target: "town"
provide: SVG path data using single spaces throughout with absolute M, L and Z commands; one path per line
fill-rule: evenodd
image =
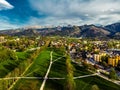
M 68 41 L 61 41 L 61 40 L 53 42 L 52 43 L 53 46 L 58 47 L 63 45 L 68 48 L 69 51 L 72 59 L 73 59 L 74 62 L 79 64 L 84 63 L 88 64 L 88 67 L 92 69 L 95 68 L 95 70 L 100 70 L 100 72 L 105 74 L 109 74 L 111 70 L 112 69 L 116 70 L 116 76 L 120 77 L 120 71 L 119 73 L 120 69 L 120 41 L 118 40 L 102 41 L 98 40 L 94 41 L 90 40 L 84 40 L 77 38 L 75 40 L 75 37 L 72 41 L 67 44 L 68 43 L 64 43 Z M 93 66 L 95 67 L 89 67 L 89 64 Z M 115 80 L 115 77 L 114 78 Z
M 39 53 L 42 49 L 43 51 L 46 50 L 46 48 L 50 48 L 50 50 L 57 52 L 61 54 L 58 54 L 58 56 L 52 56 L 57 58 L 58 57 L 58 62 L 60 58 L 62 64 L 64 62 L 64 59 L 66 58 L 66 55 L 69 55 L 67 57 L 70 56 L 71 64 L 76 67 L 76 64 L 79 69 L 77 67 L 75 71 L 73 70 L 73 78 L 78 78 L 78 79 L 82 77 L 91 77 L 95 75 L 99 76 L 100 79 L 100 77 L 103 78 L 105 80 L 120 86 L 120 40 L 110 39 L 111 40 L 89 39 L 89 38 L 73 38 L 72 37 L 59 37 L 59 36 L 45 37 L 44 36 L 38 36 L 38 37 L 26 37 L 24 36 L 24 37 L 7 36 L 7 35 L 2 35 L 0 36 L 0 46 L 2 47 L 0 48 L 1 52 L 0 52 L 0 65 L 1 67 L 5 67 L 6 65 L 5 63 L 7 63 L 8 64 L 8 67 L 7 68 L 9 70 L 5 71 L 5 70 L 3 71 L 3 69 L 2 68 L 0 68 L 0 72 L 4 72 L 2 74 L 0 74 L 0 80 L 3 80 L 1 81 L 2 86 L 0 90 L 9 88 L 10 90 L 14 90 L 15 89 L 15 87 L 20 87 L 16 85 L 20 85 L 18 84 L 22 78 L 26 79 L 27 78 L 27 76 L 25 76 L 24 77 L 22 75 L 27 72 L 27 75 L 31 74 L 32 72 L 33 76 L 28 76 L 28 78 L 31 78 L 34 79 L 34 77 L 40 78 L 41 75 L 40 72 L 38 73 L 38 71 L 34 72 L 31 71 L 29 68 L 34 67 L 34 66 L 31 66 L 28 68 L 29 65 L 31 65 L 32 62 L 36 62 L 34 60 L 37 57 L 41 58 L 41 56 L 39 57 Z M 87 73 L 88 74 L 88 76 L 86 74 L 82 76 L 79 76 L 80 73 Z M 31 60 L 26 61 L 25 59 L 31 57 Z M 7 84 L 5 84 L 4 80 L 8 79 L 8 82 L 6 80 Z M 29 55 L 26 56 L 22 54 L 27 53 Z M 60 73 L 59 69 L 57 70 L 59 76 Z M 63 79 L 63 77 L 56 78 L 56 79 Z M 9 66 L 13 65 L 11 69 L 9 68 Z M 16 83 L 13 87 L 12 83 Z M 50 63 L 56 62 L 57 59 L 54 61 Z M 26 68 L 28 68 L 28 71 L 23 71 L 26 70 Z M 42 57 L 48 57 L 48 56 L 42 56 Z M 22 63 L 25 64 L 25 66 L 20 63 Z M 50 79 L 47 76 L 46 78 Z M 64 58 L 63 61 L 61 59 Z M 89 76 L 90 73 L 92 74 Z M 58 50 L 61 50 L 58 52 Z M 60 55 L 61 57 L 59 57 L 59 55 Z M 9 59 L 9 60 L 6 60 L 6 59 Z M 19 82 L 16 81 L 19 80 Z M 100 87 L 100 86 L 97 86 L 97 87 Z M 45 52 L 46 53 L 49 51 Z M 78 71 L 76 72 L 77 69 Z M 11 73 L 13 72 L 14 74 Z M 52 55 L 52 53 L 50 55 Z M 9 57 L 7 55 L 9 55 Z M 83 71 L 81 72 L 81 70 Z M 34 74 L 36 75 L 34 76 Z M 55 74 L 56 76 L 57 74 Z M 11 79 L 11 77 L 13 78 Z M 6 85 L 6 87 L 4 85 Z M 33 53 L 33 56 L 32 53 Z M 83 69 L 80 69 L 83 68 Z M 41 55 L 41 53 L 40 54 Z M 34 69 L 33 70 L 34 71 Z M 10 79 L 10 81 L 9 80 Z

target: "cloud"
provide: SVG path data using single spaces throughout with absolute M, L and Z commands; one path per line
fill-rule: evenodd
M 61 25 L 66 25 L 71 24 L 75 25 L 79 23 L 81 23 L 82 20 L 79 18 L 72 18 L 74 19 L 68 18 L 64 18 L 56 17 L 52 17 L 40 18 L 40 19 L 36 17 L 31 17 L 27 24 L 25 25 L 37 25 L 48 26 L 52 25 L 56 26 Z M 59 21 L 58 22 L 58 20 L 59 20 Z
M 46 17 L 41 19 L 37 18 L 38 19 L 30 18 L 31 20 L 36 20 L 36 21 L 33 22 L 37 22 L 42 24 L 42 22 L 48 24 L 55 24 L 67 22 L 67 23 L 85 24 L 83 23 L 90 24 L 94 23 L 101 24 L 106 24 L 115 22 L 120 20 L 120 10 L 119 3 L 120 5 L 120 0 L 29 0 L 30 3 L 32 8 L 37 11 L 41 15 L 46 15 Z M 37 21 L 37 20 L 41 20 L 39 21 Z
M 8 18 L 4 16 L 0 16 L 0 30 L 13 29 L 21 27 L 19 26 L 21 25 L 17 25 L 13 23 L 9 22 L 10 21 L 9 18 Z
M 2 10 L 11 9 L 15 7 L 13 6 L 8 2 L 5 0 L 0 0 L 0 11 Z

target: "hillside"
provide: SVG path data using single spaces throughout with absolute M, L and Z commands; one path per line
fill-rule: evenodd
M 82 29 L 81 35 L 84 37 L 107 37 L 110 33 L 110 32 L 102 28 L 92 25 L 88 26 L 87 27 L 87 28 Z
M 68 26 L 60 27 L 62 26 L 55 27 L 39 28 L 26 28 L 28 29 L 21 28 L 14 30 L 6 30 L 0 31 L 0 34 L 5 34 L 15 36 L 34 36 L 38 35 L 47 36 L 63 36 L 78 37 L 85 37 L 85 38 L 87 37 L 92 38 L 90 37 L 95 38 L 93 37 L 102 38 L 113 38 L 117 37 L 119 32 L 120 32 L 120 23 L 115 23 L 110 25 L 104 26 L 99 26 L 91 25 L 75 26 Z
M 105 26 L 105 28 L 109 30 L 109 31 L 114 33 L 119 32 L 120 32 L 120 23 L 116 23 L 109 25 Z

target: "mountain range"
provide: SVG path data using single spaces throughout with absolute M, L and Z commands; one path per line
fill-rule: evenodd
M 8 30 L 1 30 L 0 33 L 1 34 L 16 36 L 32 36 L 36 35 L 49 36 L 66 36 L 75 37 L 96 38 L 111 38 L 120 39 L 120 23 L 116 23 L 112 24 L 104 26 L 91 25 L 74 26 L 70 25 L 66 26 L 61 27 L 63 26 L 52 27 L 36 28 L 36 25 L 34 29 L 34 26 L 25 28 L 21 28 L 13 30 L 12 29 Z

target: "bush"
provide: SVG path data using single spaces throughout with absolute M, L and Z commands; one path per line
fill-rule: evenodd
M 98 86 L 97 85 L 93 85 L 91 89 L 92 90 L 100 90 Z
M 0 51 L 0 62 L 8 60 L 18 60 L 18 58 L 16 54 L 16 53 L 9 49 L 1 48 Z
M 110 80 L 111 79 L 117 79 L 117 75 L 115 69 L 113 68 L 112 67 L 109 75 Z
M 75 83 L 73 78 L 74 76 L 73 75 L 74 71 L 73 73 L 74 69 L 74 68 L 71 63 L 70 56 L 68 54 L 67 57 L 66 63 L 67 69 L 67 74 L 68 72 L 66 80 L 65 90 L 75 90 Z

